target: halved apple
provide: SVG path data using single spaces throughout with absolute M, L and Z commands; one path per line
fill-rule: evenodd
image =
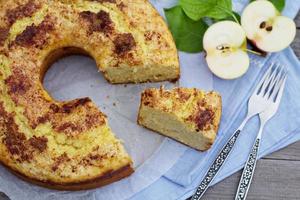
M 206 52 L 206 59 L 209 69 L 217 76 L 224 79 L 232 79 L 237 78 L 243 75 L 247 70 L 249 66 L 249 55 L 245 52 L 246 46 L 246 36 L 245 32 L 241 26 L 237 23 L 232 21 L 222 21 L 214 24 L 210 26 L 204 35 L 203 42 L 203 46 Z
M 246 7 L 242 14 L 241 19 L 241 24 L 245 31 L 248 39 L 252 42 L 251 43 L 259 49 L 266 52 L 275 52 L 280 51 L 290 45 L 294 38 L 296 34 L 296 26 L 293 20 L 285 16 L 281 16 L 280 12 L 276 10 L 275 6 L 270 2 L 266 0 L 259 0 L 251 3 Z

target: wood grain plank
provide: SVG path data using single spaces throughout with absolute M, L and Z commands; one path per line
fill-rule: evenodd
M 283 199 L 287 200 L 293 200 L 300 199 L 300 176 L 299 169 L 300 161 L 272 160 L 258 160 L 257 167 L 253 180 L 248 196 L 247 200 L 279 200 Z M 212 187 L 208 189 L 207 193 L 203 196 L 203 200 L 230 200 L 234 199 L 236 191 L 240 178 L 241 172 L 238 172 L 223 181 Z
M 296 37 L 294 41 L 291 45 L 291 46 L 293 49 L 298 58 L 300 58 L 300 28 L 296 30 L 298 31 L 297 32 Z M 300 22 L 300 17 L 299 18 L 299 24 Z M 297 15 L 299 16 L 300 16 L 300 15 Z
M 297 142 L 277 152 L 275 152 L 263 158 L 264 159 L 283 160 L 300 161 L 300 142 Z
M 300 28 L 300 17 L 299 12 L 294 20 L 296 24 L 297 28 Z

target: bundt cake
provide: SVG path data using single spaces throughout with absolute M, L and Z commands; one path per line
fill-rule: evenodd
M 44 74 L 48 68 L 56 59 L 69 54 L 84 54 L 94 58 L 100 70 L 109 82 L 116 83 L 174 80 L 179 78 L 179 67 L 176 49 L 166 25 L 152 6 L 145 0 L 33 0 L 0 0 L 0 162 L 17 175 L 24 179 L 40 185 L 52 188 L 66 190 L 76 190 L 93 188 L 107 184 L 127 176 L 133 172 L 132 161 L 126 152 L 120 140 L 116 138 L 109 128 L 106 117 L 88 97 L 65 102 L 54 101 L 44 88 L 42 84 Z
M 211 147 L 215 139 L 219 126 L 221 115 L 221 96 L 216 92 L 206 92 L 197 89 L 179 88 L 175 88 L 171 90 L 166 90 L 163 88 L 158 89 L 154 88 L 151 88 L 144 91 L 141 96 L 141 101 L 138 118 L 138 123 L 147 128 L 153 130 L 198 150 L 204 151 Z

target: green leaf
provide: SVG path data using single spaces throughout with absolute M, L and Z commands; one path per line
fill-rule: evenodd
M 202 40 L 203 42 L 203 36 L 208 27 L 208 25 L 201 19 L 197 21 L 195 21 L 189 18 L 184 12 L 181 7 L 182 6 L 176 6 L 174 7 L 169 9 L 165 9 L 165 12 L 169 27 L 173 35 L 176 45 L 178 49 L 185 52 L 194 53 L 202 51 L 203 49 Z
M 231 0 L 179 0 L 179 5 L 181 5 L 183 9 L 187 16 L 196 21 L 204 17 L 209 17 L 215 19 L 222 19 L 227 17 L 231 15 L 232 9 L 232 5 Z
M 285 0 L 267 0 L 270 1 L 272 4 L 273 2 L 273 4 L 279 12 L 282 12 L 283 8 L 284 10 L 285 4 Z M 254 0 L 250 0 L 250 2 L 256 1 Z
M 233 11 L 234 12 L 232 12 L 235 17 L 234 19 L 233 16 L 229 16 L 223 19 L 217 20 L 215 21 L 220 21 L 227 20 L 236 21 L 236 18 L 240 24 L 241 18 L 241 16 L 237 13 Z
M 283 10 L 285 6 L 285 0 L 268 0 L 273 3 L 273 4 L 277 9 L 277 10 L 281 12 Z

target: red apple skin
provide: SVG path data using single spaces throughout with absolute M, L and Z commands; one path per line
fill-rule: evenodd
M 247 40 L 250 45 L 251 45 L 252 49 L 251 50 L 258 52 L 262 55 L 259 56 L 266 57 L 268 54 L 269 53 L 261 49 L 257 46 L 255 41 L 248 39 Z

